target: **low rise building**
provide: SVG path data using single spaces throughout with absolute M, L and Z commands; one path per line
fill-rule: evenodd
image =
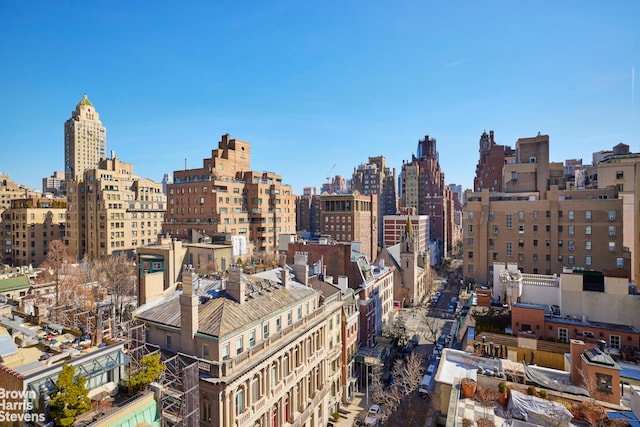
M 341 381 L 333 369 L 341 372 L 340 318 L 343 304 L 337 300 L 322 306 L 318 291 L 290 277 L 288 267 L 278 268 L 278 281 L 255 276 L 245 276 L 237 265 L 228 268 L 228 277 L 225 281 L 199 279 L 189 268 L 182 273 L 182 290 L 171 294 L 156 302 L 140 308 L 136 317 L 146 325 L 148 341 L 161 347 L 164 351 L 184 353 L 198 359 L 199 377 L 187 379 L 198 385 L 197 397 L 201 426 L 234 426 L 272 423 L 278 425 L 287 423 L 301 425 L 311 421 L 315 425 L 325 425 L 341 398 Z

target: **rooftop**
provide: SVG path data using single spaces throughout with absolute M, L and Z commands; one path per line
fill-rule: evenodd
M 280 270 L 275 269 L 270 272 L 266 272 L 253 276 L 241 275 L 241 280 L 245 282 L 246 288 L 246 299 L 242 304 L 235 301 L 228 296 L 224 284 L 226 280 L 213 280 L 199 279 L 194 285 L 194 291 L 200 298 L 198 313 L 199 320 L 198 333 L 216 337 L 222 337 L 246 328 L 275 312 L 297 304 L 302 300 L 310 298 L 317 294 L 315 290 L 291 279 L 284 288 L 280 281 L 274 277 Z M 137 316 L 141 320 L 177 328 L 181 328 L 181 317 L 179 297 L 183 292 L 177 291 L 155 304 L 141 308 Z

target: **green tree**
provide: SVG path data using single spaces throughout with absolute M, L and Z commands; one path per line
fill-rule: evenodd
M 75 376 L 75 368 L 65 362 L 62 367 L 62 370 L 55 385 L 51 398 L 50 407 L 50 414 L 53 421 L 56 426 L 68 426 L 73 424 L 77 416 L 88 411 L 91 407 L 91 401 L 88 395 L 88 391 L 85 385 L 86 379 L 80 375 Z
M 141 366 L 140 369 L 130 376 L 127 382 L 127 385 L 132 388 L 134 392 L 141 390 L 147 386 L 150 383 L 157 379 L 160 373 L 167 369 L 160 361 L 160 354 L 152 354 L 143 357 L 140 361 Z

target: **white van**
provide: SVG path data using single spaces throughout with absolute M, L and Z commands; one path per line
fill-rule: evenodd
M 425 399 L 428 395 L 431 383 L 432 377 L 434 374 L 435 368 L 435 364 L 430 364 L 427 370 L 427 372 L 423 377 L 421 384 L 420 383 L 419 394 Z

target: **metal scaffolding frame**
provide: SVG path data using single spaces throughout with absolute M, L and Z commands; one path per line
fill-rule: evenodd
M 197 427 L 199 423 L 199 368 L 197 359 L 183 354 L 167 354 L 164 363 L 167 367 L 161 378 L 162 388 L 160 402 L 162 425 L 166 427 Z

